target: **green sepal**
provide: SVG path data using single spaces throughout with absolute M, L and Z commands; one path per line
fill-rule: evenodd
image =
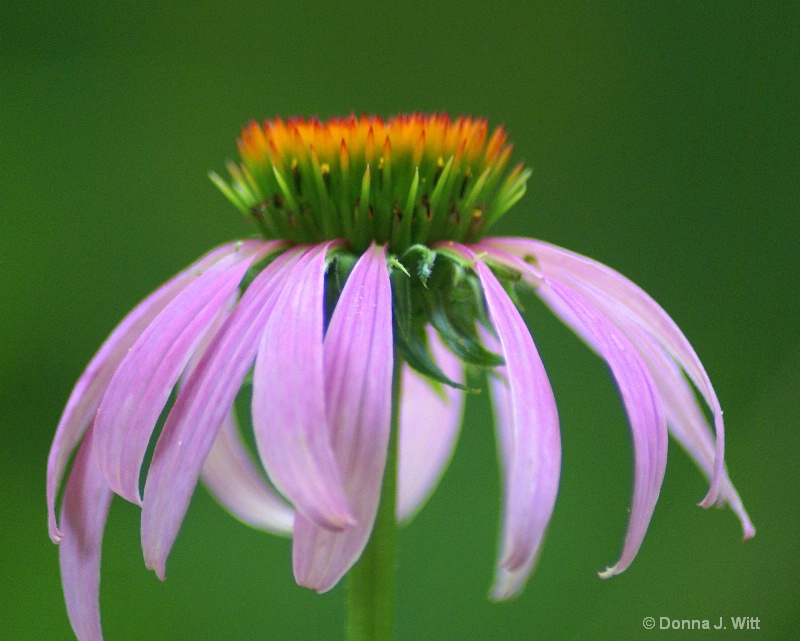
M 427 286 L 427 282 L 432 272 L 435 261 L 437 256 L 436 252 L 424 245 L 417 244 L 410 247 L 404 252 L 401 258 L 401 262 L 409 269 L 409 273 L 415 274 L 419 279 L 423 286 Z
M 480 318 L 482 322 L 489 323 L 488 316 L 483 299 L 483 293 L 476 277 L 451 260 L 444 259 L 438 263 L 425 296 L 426 312 L 432 324 L 451 351 L 464 361 L 482 367 L 495 367 L 504 365 L 505 361 L 501 356 L 485 348 L 478 335 L 475 319 Z
M 471 310 L 474 314 L 473 318 L 475 318 L 483 327 L 489 331 L 497 338 L 497 335 L 488 313 L 482 288 L 478 278 L 474 276 L 465 280 L 472 293 L 471 299 L 472 303 Z
M 473 320 L 477 320 L 482 325 L 490 331 L 495 334 L 485 302 L 483 290 L 479 279 L 471 267 L 471 263 L 465 263 L 448 254 L 440 252 L 442 259 L 437 266 L 435 278 L 439 286 L 448 292 L 450 303 L 447 308 L 452 322 L 457 323 L 462 332 L 471 333 L 470 329 L 473 325 Z
M 487 265 L 498 279 L 502 282 L 517 282 L 522 281 L 522 274 L 518 271 L 492 261 L 486 261 Z
M 392 287 L 394 343 L 399 354 L 408 365 L 423 375 L 437 381 L 467 392 L 472 392 L 476 390 L 460 384 L 448 378 L 431 357 L 428 347 L 423 324 L 415 323 L 412 305 L 410 278 L 400 270 L 393 270 L 390 277 Z
M 453 353 L 465 362 L 481 367 L 490 368 L 505 365 L 505 360 L 500 356 L 482 346 L 475 333 L 475 325 L 473 321 L 471 328 L 465 327 L 460 323 L 453 323 L 448 314 L 448 306 L 441 301 L 441 297 L 437 295 L 431 295 L 430 321 L 444 342 Z
M 498 279 L 506 293 L 520 313 L 524 313 L 525 309 L 519 297 L 517 289 L 517 285 L 524 285 L 520 274 L 503 267 L 497 269 L 495 263 L 488 266 Z
M 411 275 L 404 264 L 394 256 L 390 255 L 387 261 L 387 265 L 390 274 L 395 269 L 399 269 L 406 277 L 411 278 Z
M 480 390 L 460 384 L 447 377 L 433 360 L 430 355 L 426 344 L 424 335 L 417 335 L 407 338 L 400 335 L 395 335 L 395 346 L 405 362 L 412 368 L 421 374 L 435 381 L 469 393 L 476 393 Z

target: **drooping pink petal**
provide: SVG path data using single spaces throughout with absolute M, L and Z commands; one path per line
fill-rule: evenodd
M 352 526 L 354 522 L 334 456 L 325 411 L 325 395 L 323 369 L 323 305 L 326 256 L 330 243 L 312 247 L 299 261 L 287 278 L 285 286 L 276 298 L 259 346 L 254 370 L 252 408 L 253 426 L 260 457 L 272 482 L 292 503 L 299 514 L 329 528 L 336 529 Z
M 50 538 L 57 543 L 61 538 L 55 515 L 56 498 L 67 463 L 76 445 L 80 440 L 86 427 L 94 416 L 113 374 L 138 337 L 152 321 L 176 295 L 222 258 L 240 250 L 242 243 L 230 243 L 214 250 L 174 277 L 140 303 L 113 331 L 89 364 L 75 385 L 60 420 L 48 459 L 47 482 L 48 519 Z
M 404 364 L 402 376 L 402 392 L 400 412 L 398 490 L 397 519 L 402 522 L 410 520 L 432 493 L 453 453 L 461 424 L 465 397 L 465 392 L 444 384 L 437 385 Z M 445 375 L 455 382 L 464 384 L 464 374 L 462 362 L 447 349 L 435 331 L 430 327 L 427 333 L 432 356 Z
M 572 287 L 576 288 L 596 307 L 616 324 L 635 345 L 652 376 L 664 409 L 669 431 L 690 455 L 709 478 L 713 475 L 715 460 L 714 436 L 682 371 L 673 359 L 656 340 L 639 324 L 626 315 L 620 314 L 617 307 L 607 297 L 590 287 L 582 287 L 573 279 L 567 278 Z M 721 503 L 728 502 L 741 521 L 745 540 L 755 535 L 755 529 L 724 467 L 719 496 Z M 549 299 L 549 303 L 554 312 L 576 331 L 599 354 L 599 350 L 592 337 L 581 331 L 580 324 L 570 310 L 555 299 Z
M 200 342 L 236 289 L 249 266 L 268 251 L 278 247 L 279 243 L 251 243 L 237 252 L 220 260 L 178 294 L 151 323 L 135 343 L 116 371 L 101 402 L 95 422 L 95 445 L 98 463 L 113 491 L 132 502 L 140 504 L 139 483 L 140 470 L 153 429 L 178 379 Z
M 508 381 L 508 367 L 496 367 L 488 376 L 496 434 L 504 497 L 508 497 L 510 485 L 513 478 L 511 465 L 516 455 L 516 446 L 513 425 L 514 418 L 511 391 Z M 518 567 L 510 569 L 501 563 L 497 563 L 493 582 L 490 593 L 492 599 L 498 601 L 513 598 L 523 589 L 538 560 L 541 550 L 541 541 L 533 554 Z M 482 341 L 489 350 L 495 353 L 502 353 L 502 345 L 498 339 L 488 331 L 482 331 Z M 505 539 L 506 526 L 504 521 L 502 543 Z
M 713 475 L 715 458 L 714 436 L 692 390 L 679 367 L 660 345 L 637 325 L 629 324 L 623 329 L 637 347 L 652 375 L 662 401 L 670 433 L 681 445 L 709 479 Z M 724 468 L 720 486 L 720 502 L 727 502 L 738 517 L 742 525 L 744 538 L 748 539 L 755 535 L 755 529 L 739 496 Z
M 208 490 L 217 501 L 236 518 L 253 527 L 277 534 L 286 535 L 291 534 L 294 520 L 294 512 L 270 486 L 263 477 L 248 452 L 240 436 L 233 411 L 231 411 L 224 420 L 211 449 L 202 466 L 202 479 Z
M 520 589 L 527 575 L 519 573 L 525 570 L 529 572 L 540 547 L 553 510 L 558 488 L 561 454 L 557 409 L 548 378 L 533 341 L 520 314 L 491 270 L 466 247 L 448 244 L 449 249 L 469 260 L 481 281 L 490 317 L 498 338 L 506 365 L 496 369 L 500 378 L 491 382 L 504 480 L 504 509 L 499 567 L 493 592 L 496 598 L 507 598 L 510 582 L 505 580 L 505 572 L 515 573 L 516 589 Z
M 507 495 L 508 484 L 511 479 L 510 463 L 514 457 L 513 430 L 509 428 L 513 423 L 512 407 L 507 368 L 498 366 L 487 376 L 491 397 L 498 449 L 501 474 L 503 481 L 503 495 Z M 498 601 L 510 599 L 520 593 L 537 563 L 541 550 L 541 544 L 535 553 L 519 567 L 510 571 L 499 562 L 495 568 L 495 574 L 490 594 L 492 599 Z M 482 331 L 482 341 L 486 348 L 495 353 L 500 353 L 502 349 L 499 340 L 488 331 Z
M 621 312 L 620 307 L 600 290 L 583 284 L 572 275 L 551 270 L 544 278 L 551 280 L 562 279 L 579 292 L 599 310 L 617 325 L 634 344 L 652 376 L 664 409 L 669 431 L 688 452 L 710 479 L 714 475 L 715 461 L 714 437 L 692 391 L 679 368 L 654 336 L 649 333 L 646 327 L 630 315 Z M 741 521 L 745 539 L 753 537 L 755 530 L 737 492 L 723 467 L 719 495 L 719 502 L 728 502 Z M 598 353 L 599 349 L 592 337 L 586 334 L 572 311 L 556 298 L 551 297 L 547 301 L 550 306 L 569 325 Z M 543 282 L 542 274 L 532 274 L 532 285 L 537 286 Z M 505 265 L 514 268 L 516 259 L 508 260 L 506 255 Z M 504 261 L 502 255 L 494 254 L 494 258 Z
M 536 291 L 546 301 L 555 297 L 572 312 L 583 329 L 592 339 L 611 370 L 617 383 L 630 424 L 635 454 L 634 488 L 629 527 L 620 561 L 600 574 L 605 578 L 618 574 L 625 570 L 633 560 L 642 542 L 659 495 L 666 467 L 667 453 L 667 427 L 658 392 L 647 368 L 635 348 L 619 329 L 577 293 L 557 282 L 550 281 Z
M 685 371 L 703 396 L 713 414 L 716 437 L 716 451 L 714 468 L 708 493 L 701 503 L 704 508 L 716 503 L 724 468 L 724 426 L 721 407 L 708 377 L 693 348 L 675 323 L 657 303 L 639 287 L 613 269 L 586 257 L 541 241 L 521 238 L 487 238 L 481 244 L 499 249 L 520 257 L 533 256 L 540 270 L 540 275 L 565 277 L 570 279 L 573 286 L 582 291 L 590 287 L 609 299 L 617 308 L 617 315 L 626 315 L 639 324 L 663 346 Z
M 387 453 L 391 420 L 391 397 L 393 361 L 392 302 L 385 248 L 373 244 L 356 264 L 347 280 L 331 319 L 324 343 L 324 368 L 326 413 L 335 459 L 356 524 L 341 531 L 332 531 L 301 515 L 295 521 L 293 552 L 295 577 L 299 584 L 323 592 L 332 588 L 360 556 L 370 536 L 378 507 Z
M 79 641 L 102 641 L 99 604 L 100 564 L 102 539 L 112 495 L 96 463 L 93 448 L 92 430 L 91 425 L 86 431 L 76 456 L 65 488 L 61 512 L 62 539 L 59 546 L 59 554 L 62 581 L 68 615 L 73 629 Z
M 166 560 L 181 524 L 202 467 L 225 417 L 230 410 L 243 380 L 253 361 L 261 335 L 273 308 L 273 303 L 293 266 L 305 250 L 297 247 L 280 255 L 253 280 L 185 383 L 166 421 L 156 447 L 145 485 L 142 515 L 142 543 L 146 563 L 163 581 Z
M 634 449 L 634 484 L 630 520 L 621 557 L 617 563 L 600 574 L 604 578 L 619 574 L 629 566 L 641 545 L 658 498 L 666 467 L 667 453 L 667 426 L 659 394 L 649 370 L 635 346 L 617 326 L 582 294 L 557 278 L 542 275 L 537 269 L 521 260 L 502 251 L 490 248 L 486 251 L 489 257 L 517 270 L 524 275 L 531 273 L 538 284 L 535 292 L 561 316 L 563 320 L 588 341 L 607 363 L 616 381 L 630 425 Z
M 228 512 L 243 522 L 255 528 L 281 535 L 291 534 L 294 518 L 294 512 L 264 478 L 263 471 L 250 455 L 239 430 L 235 407 L 232 407 L 222 424 L 201 471 L 201 477 L 208 491 Z M 181 387 L 196 368 L 209 345 L 229 316 L 237 298 L 234 296 L 208 330 L 193 354 L 182 376 Z

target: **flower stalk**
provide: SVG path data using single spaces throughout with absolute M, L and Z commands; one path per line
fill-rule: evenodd
M 389 445 L 378 511 L 372 533 L 366 547 L 359 560 L 348 573 L 346 641 L 392 641 L 394 637 L 394 617 L 397 521 L 396 512 L 397 498 L 398 442 L 403 359 L 395 352 L 392 385 L 392 415 Z

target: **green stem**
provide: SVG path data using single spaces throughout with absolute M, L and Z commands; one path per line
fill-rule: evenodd
M 399 409 L 401 386 L 402 360 L 395 352 L 392 388 L 391 426 L 387 458 L 378 511 L 370 539 L 358 562 L 348 574 L 347 641 L 392 641 L 394 637 L 393 630 L 395 586 L 396 546 L 397 533 L 396 512 Z

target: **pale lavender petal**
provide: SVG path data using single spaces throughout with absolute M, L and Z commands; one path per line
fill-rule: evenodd
M 323 305 L 326 256 L 330 243 L 314 246 L 305 254 L 287 277 L 285 286 L 276 298 L 259 346 L 254 370 L 252 408 L 253 426 L 260 457 L 272 482 L 292 503 L 299 514 L 329 528 L 340 529 L 354 525 L 354 517 L 349 506 L 333 452 L 330 433 L 326 423 L 323 366 Z
M 600 575 L 605 578 L 618 574 L 625 570 L 633 560 L 643 540 L 659 495 L 666 467 L 667 453 L 667 428 L 658 392 L 647 368 L 636 349 L 619 329 L 579 294 L 558 282 L 550 281 L 536 290 L 545 301 L 554 297 L 571 310 L 584 332 L 590 337 L 607 363 L 617 383 L 630 424 L 635 454 L 633 497 L 628 531 L 620 560 Z
M 294 512 L 264 478 L 263 471 L 250 455 L 239 430 L 234 406 L 224 420 L 202 468 L 201 477 L 207 489 L 218 502 L 234 516 L 250 526 L 277 534 L 286 535 L 291 534 L 294 518 Z M 196 368 L 202 356 L 219 329 L 229 316 L 237 298 L 233 295 L 230 304 L 219 314 L 217 319 L 207 331 L 200 344 L 192 356 L 182 376 L 181 387 Z
M 181 391 L 166 421 L 156 447 L 145 485 L 142 515 L 142 542 L 146 563 L 163 581 L 166 560 L 181 524 L 202 467 L 225 417 L 230 410 L 243 380 L 253 361 L 261 335 L 273 308 L 273 303 L 285 282 L 287 274 L 305 250 L 299 247 L 278 257 L 253 280 L 227 320 L 215 337 Z
M 178 379 L 201 340 L 235 291 L 250 265 L 268 251 L 276 247 L 276 243 L 251 244 L 247 247 L 220 260 L 178 294 L 144 331 L 123 360 L 110 382 L 95 419 L 95 445 L 98 463 L 113 491 L 132 502 L 140 504 L 139 479 L 142 464 L 154 427 Z
M 298 584 L 324 592 L 332 588 L 360 556 L 370 536 L 378 507 L 387 453 L 391 420 L 393 354 L 391 289 L 384 248 L 373 244 L 356 264 L 347 280 L 331 319 L 324 343 L 324 366 L 326 413 L 334 455 L 347 497 L 357 523 L 341 532 L 332 531 L 301 515 L 295 521 L 293 552 L 295 576 Z
M 616 381 L 629 420 L 634 448 L 634 484 L 630 520 L 621 557 L 617 563 L 600 574 L 603 579 L 618 574 L 629 566 L 641 545 L 658 498 L 666 467 L 667 453 L 667 426 L 659 394 L 648 368 L 637 349 L 623 332 L 608 317 L 580 292 L 556 278 L 545 275 L 544 281 L 538 269 L 513 256 L 489 247 L 486 252 L 490 258 L 515 269 L 524 275 L 532 273 L 538 284 L 535 292 L 546 302 L 598 352 L 607 363 Z
M 503 481 L 503 496 L 508 497 L 513 477 L 511 464 L 516 454 L 516 446 L 513 425 L 513 405 L 510 387 L 507 382 L 509 374 L 507 367 L 496 367 L 488 378 L 498 445 L 500 469 Z M 496 564 L 495 575 L 490 594 L 492 599 L 498 601 L 513 598 L 522 590 L 535 566 L 541 551 L 541 541 L 533 554 L 517 568 L 509 569 L 501 563 Z M 482 340 L 487 349 L 495 353 L 502 353 L 502 347 L 499 340 L 487 331 L 482 331 Z M 503 533 L 504 541 L 506 529 L 504 523 Z
M 534 258 L 539 269 L 537 277 L 550 276 L 568 277 L 572 281 L 571 285 L 585 293 L 585 288 L 592 288 L 610 300 L 618 310 L 614 316 L 625 315 L 637 322 L 663 346 L 682 367 L 703 396 L 713 415 L 716 434 L 716 457 L 709 490 L 701 505 L 707 508 L 716 502 L 724 469 L 724 426 L 721 407 L 708 377 L 693 348 L 674 322 L 658 304 L 639 287 L 614 270 L 589 258 L 540 241 L 520 238 L 490 238 L 483 241 L 485 245 L 506 251 L 517 256 Z
M 504 511 L 499 565 L 508 572 L 530 570 L 540 547 L 553 510 L 558 488 L 561 454 L 557 409 L 550 384 L 534 343 L 520 314 L 491 270 L 465 246 L 449 246 L 463 257 L 474 261 L 472 266 L 481 280 L 488 311 L 501 346 L 506 365 L 497 369 L 500 378 L 492 382 L 499 444 L 504 478 Z M 503 596 L 504 585 L 496 583 L 494 590 L 497 597 Z M 518 587 L 524 582 L 526 576 L 519 576 Z M 502 570 L 496 577 L 502 582 Z
M 174 277 L 140 303 L 113 331 L 89 364 L 75 385 L 60 420 L 49 456 L 47 475 L 47 493 L 49 530 L 51 539 L 56 543 L 62 538 L 56 523 L 55 509 L 56 498 L 68 460 L 88 424 L 94 416 L 113 374 L 138 337 L 166 305 L 181 291 L 219 260 L 247 246 L 247 243 L 230 243 L 214 250 Z
M 496 367 L 488 378 L 498 451 L 504 501 L 504 512 L 501 535 L 501 561 L 496 564 L 494 578 L 490 593 L 492 600 L 505 600 L 516 596 L 523 588 L 535 565 L 541 549 L 541 542 L 536 550 L 520 565 L 509 570 L 502 562 L 502 555 L 509 544 L 509 513 L 511 509 L 509 504 L 511 488 L 513 483 L 514 461 L 516 454 L 516 438 L 514 426 L 514 409 L 510 388 L 508 384 L 508 371 L 506 367 Z M 483 341 L 487 348 L 495 353 L 502 353 L 502 346 L 498 340 L 488 332 L 484 332 Z
M 405 364 L 402 375 L 402 394 L 400 412 L 398 490 L 397 519 L 404 522 L 410 520 L 426 501 L 439 481 L 454 451 L 462 419 L 465 396 L 464 392 L 447 385 L 434 383 Z M 435 331 L 428 327 L 428 338 L 432 356 L 445 375 L 452 380 L 464 384 L 464 372 L 462 362 L 447 349 Z
M 720 502 L 730 499 L 732 507 L 742 521 L 746 539 L 754 534 L 754 530 L 735 490 L 732 486 L 723 465 L 722 471 L 717 470 L 720 443 L 715 441 L 695 397 L 673 359 L 654 335 L 622 309 L 620 305 L 596 288 L 587 286 L 569 274 L 559 274 L 553 278 L 562 278 L 582 294 L 611 319 L 634 341 L 645 359 L 656 383 L 667 413 L 668 423 L 673 434 L 684 446 L 707 474 L 711 482 L 711 489 L 700 505 L 709 508 L 713 501 Z M 717 435 L 723 435 L 721 411 L 717 403 L 717 410 L 714 414 L 717 427 Z M 715 473 L 721 475 L 715 484 Z M 693 447 L 686 438 L 693 442 Z
M 713 475 L 715 457 L 714 436 L 692 390 L 679 367 L 658 343 L 636 325 L 630 325 L 622 328 L 638 348 L 652 375 L 663 404 L 670 433 L 681 445 L 709 478 Z M 720 487 L 720 502 L 727 502 L 740 520 L 743 528 L 744 539 L 748 539 L 755 535 L 755 529 L 740 498 L 727 473 L 724 469 Z
M 709 478 L 713 475 L 715 459 L 714 436 L 682 371 L 673 359 L 649 333 L 628 317 L 617 313 L 617 308 L 604 296 L 599 295 L 592 288 L 581 288 L 580 292 L 605 314 L 610 317 L 635 345 L 651 373 L 664 409 L 669 431 L 690 455 Z M 720 502 L 728 502 L 741 521 L 745 540 L 754 536 L 755 530 L 737 492 L 724 469 L 720 487 Z M 571 310 L 555 297 L 546 300 L 554 312 L 570 326 L 599 354 L 599 349 L 592 338 L 584 332 Z M 570 281 L 574 287 L 578 288 L 574 281 Z
M 240 436 L 233 410 L 224 420 L 211 449 L 202 467 L 202 480 L 209 491 L 220 504 L 234 516 L 252 527 L 278 534 L 287 535 L 291 533 L 294 520 L 294 512 L 270 486 L 254 462 Z
M 66 484 L 61 511 L 61 521 L 63 536 L 59 546 L 59 554 L 62 581 L 68 615 L 73 629 L 79 641 L 102 641 L 99 603 L 100 565 L 102 539 L 112 495 L 96 463 L 93 448 L 92 430 L 91 425 L 85 432 L 84 438 L 79 448 Z

